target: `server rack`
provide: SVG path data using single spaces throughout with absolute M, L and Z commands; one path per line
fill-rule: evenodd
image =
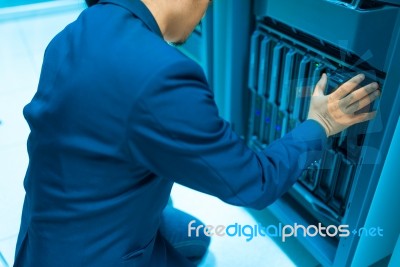
M 374 121 L 349 128 L 342 133 L 329 138 L 328 149 L 320 160 L 308 167 L 291 190 L 272 205 L 268 209 L 285 224 L 297 223 L 304 225 L 321 223 L 325 225 L 349 224 L 351 230 L 361 228 L 370 216 L 371 205 L 383 196 L 375 194 L 378 183 L 390 180 L 380 174 L 399 118 L 400 106 L 400 20 L 398 0 L 266 0 L 236 1 L 214 1 L 212 11 L 207 14 L 209 26 L 206 33 L 208 42 L 202 42 L 202 53 L 206 54 L 208 65 L 207 73 L 221 115 L 231 122 L 236 132 L 244 137 L 252 149 L 262 149 L 306 119 L 312 90 L 322 72 L 328 73 L 329 81 L 326 93 L 332 92 L 338 86 L 357 73 L 365 73 L 367 78 L 364 82 L 379 81 L 382 93 L 380 101 L 365 109 L 379 111 Z M 360 251 L 360 236 L 352 235 L 346 238 L 298 237 L 300 241 L 323 266 L 365 266 L 389 254 L 391 244 L 379 252 L 370 252 L 363 263 L 353 257 Z M 394 240 L 399 234 L 399 227 L 391 225 Z M 386 235 L 378 244 L 393 242 Z M 389 181 L 384 184 L 399 185 Z M 388 197 L 397 199 L 393 194 Z
M 206 15 L 196 27 L 192 33 L 183 45 L 176 47 L 181 51 L 199 64 L 203 69 L 205 73 L 210 84 L 213 84 L 212 76 L 213 70 L 213 50 L 211 49 L 213 41 L 213 8 L 211 7 Z
M 247 91 L 242 89 L 247 88 L 247 72 L 248 66 L 249 44 L 247 38 L 251 33 L 254 15 L 252 11 L 253 4 L 253 0 L 247 1 L 240 1 L 220 0 L 212 3 L 201 23 L 180 50 L 199 63 L 203 68 L 207 77 L 209 85 L 214 92 L 214 97 L 219 109 L 220 116 L 230 122 L 232 127 L 240 136 L 244 137 L 247 130 L 248 104 L 248 96 Z
M 328 148 L 321 160 L 315 162 L 304 171 L 298 181 L 289 192 L 270 207 L 274 214 L 285 223 L 336 225 L 344 224 L 349 225 L 351 230 L 361 228 L 364 224 L 372 200 L 389 144 L 399 117 L 399 79 L 395 72 L 398 68 L 399 40 L 399 7 L 386 5 L 377 1 L 275 0 L 255 1 L 256 27 L 251 37 L 248 87 L 251 100 L 247 138 L 249 146 L 256 150 L 263 149 L 271 142 L 281 137 L 298 124 L 306 119 L 312 90 L 323 72 L 328 74 L 329 83 L 325 93 L 331 93 L 341 84 L 357 73 L 366 73 L 366 79 L 363 85 L 375 80 L 381 85 L 382 95 L 380 102 L 368 107 L 362 111 L 379 109 L 377 118 L 373 121 L 352 126 L 345 131 L 328 139 Z M 327 237 L 299 238 L 302 243 L 324 266 L 348 266 L 352 264 L 359 236 L 353 235 L 346 238 Z M 314 18 L 323 12 L 325 18 L 311 24 L 308 18 Z M 364 28 L 372 23 L 376 24 L 372 27 Z
M 275 30 L 278 26 L 269 20 L 264 20 L 259 25 L 252 37 L 252 57 L 249 77 L 249 87 L 252 97 L 252 114 L 250 119 L 249 144 L 255 149 L 262 149 L 275 140 L 281 137 L 307 118 L 312 90 L 323 72 L 327 74 L 329 82 L 325 93 L 329 94 L 346 81 L 359 72 L 367 73 L 364 85 L 372 81 L 377 81 L 383 85 L 383 79 L 377 76 L 375 71 L 368 72 L 357 67 L 348 68 L 339 60 L 330 59 L 319 50 L 319 54 L 297 41 L 290 40 L 290 37 Z M 320 209 L 326 212 L 325 216 L 338 224 L 344 214 L 346 203 L 354 174 L 355 168 L 359 161 L 364 139 L 367 132 L 368 122 L 351 127 L 345 131 L 328 139 L 328 149 L 321 160 L 311 165 L 300 177 L 300 182 L 307 192 L 296 186 L 296 190 L 301 191 L 301 195 L 314 205 L 318 205 Z M 369 132 L 376 132 L 378 129 L 370 129 Z M 321 203 L 326 201 L 328 205 Z M 334 184 L 340 185 L 336 188 Z M 308 195 L 308 191 L 313 193 Z

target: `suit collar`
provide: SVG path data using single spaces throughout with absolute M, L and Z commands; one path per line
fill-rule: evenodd
M 162 38 L 163 38 L 162 34 L 158 25 L 155 19 L 148 8 L 146 6 L 142 1 L 138 0 L 100 0 L 101 5 L 102 4 L 109 3 L 117 5 L 127 9 L 128 10 L 135 16 L 142 20 L 143 22 L 150 30 L 158 35 Z

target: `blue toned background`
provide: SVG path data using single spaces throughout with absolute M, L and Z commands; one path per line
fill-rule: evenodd
M 353 175 L 355 187 L 349 186 L 349 203 L 339 220 L 360 227 L 383 227 L 384 238 L 351 238 L 341 243 L 317 239 L 290 238 L 283 244 L 279 238 L 255 238 L 249 242 L 242 238 L 213 238 L 209 252 L 200 266 L 327 266 L 331 265 L 376 266 L 400 266 L 400 244 L 398 240 L 400 228 L 400 210 L 397 205 L 400 201 L 400 171 L 398 161 L 400 157 L 399 95 L 400 51 L 399 37 L 400 21 L 399 8 L 395 6 L 380 6 L 377 1 L 277 0 L 215 0 L 201 24 L 181 50 L 202 65 L 212 88 L 222 117 L 231 122 L 233 128 L 256 150 L 266 145 L 255 130 L 262 122 L 257 122 L 254 116 L 255 112 L 266 121 L 265 111 L 270 99 L 258 89 L 259 82 L 268 83 L 258 77 L 269 77 L 268 71 L 260 72 L 261 63 L 270 60 L 260 43 L 267 37 L 282 42 L 289 52 L 293 46 L 297 54 L 306 54 L 320 61 L 320 71 L 343 69 L 347 71 L 372 70 L 383 85 L 379 119 L 368 126 L 370 136 L 366 138 L 359 152 L 373 164 L 355 164 Z M 85 7 L 82 0 L 33 1 L 0 0 L 0 266 L 12 266 L 24 193 L 22 184 L 28 161 L 26 150 L 26 140 L 29 130 L 22 115 L 22 107 L 29 102 L 36 90 L 43 54 L 47 44 L 53 36 L 74 20 Z M 227 225 L 235 223 L 253 225 L 259 223 L 266 225 L 309 223 L 309 218 L 314 216 L 321 220 L 326 219 L 324 205 L 329 208 L 329 199 L 325 202 L 313 194 L 321 183 L 320 165 L 316 165 L 289 196 L 278 201 L 270 207 L 262 211 L 254 211 L 228 205 L 214 198 L 177 185 L 173 187 L 172 198 L 175 206 L 195 215 L 205 223 L 213 225 Z M 310 189 L 305 181 L 313 175 L 318 178 L 316 189 Z M 275 70 L 277 74 L 289 73 L 283 68 Z M 255 99 L 259 99 L 260 108 L 254 110 Z M 309 76 L 307 81 L 310 85 L 315 77 Z M 305 199 L 298 196 L 299 192 L 304 193 Z M 300 78 L 296 77 L 289 80 L 297 82 Z M 272 63 L 270 69 L 278 67 Z M 280 64 L 287 58 L 281 57 Z

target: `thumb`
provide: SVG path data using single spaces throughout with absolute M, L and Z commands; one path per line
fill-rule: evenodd
M 327 83 L 327 76 L 324 72 L 316 85 L 314 91 L 313 96 L 320 96 L 324 95 L 324 93 Z

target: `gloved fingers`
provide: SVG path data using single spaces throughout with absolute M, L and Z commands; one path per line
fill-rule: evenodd
M 363 98 L 355 102 L 354 102 L 350 105 L 347 108 L 350 113 L 353 113 L 363 108 L 368 105 L 379 97 L 380 93 L 381 92 L 377 90 L 372 93 L 363 97 Z
M 314 90 L 313 96 L 323 96 L 324 94 L 325 89 L 327 84 L 327 75 L 324 73 L 323 73 L 320 79 L 317 83 Z
M 330 95 L 333 99 L 341 99 L 348 95 L 350 93 L 364 80 L 365 76 L 364 74 L 358 74 L 343 84 L 335 91 Z
M 358 123 L 359 123 L 373 119 L 376 115 L 376 111 L 372 111 L 374 112 L 364 113 L 358 114 L 353 116 L 351 119 L 351 125 Z
M 358 89 L 346 97 L 352 96 L 350 101 L 349 104 L 350 105 L 360 100 L 366 96 L 367 96 L 375 92 L 379 87 L 378 83 L 374 82 L 373 82 L 359 89 Z

